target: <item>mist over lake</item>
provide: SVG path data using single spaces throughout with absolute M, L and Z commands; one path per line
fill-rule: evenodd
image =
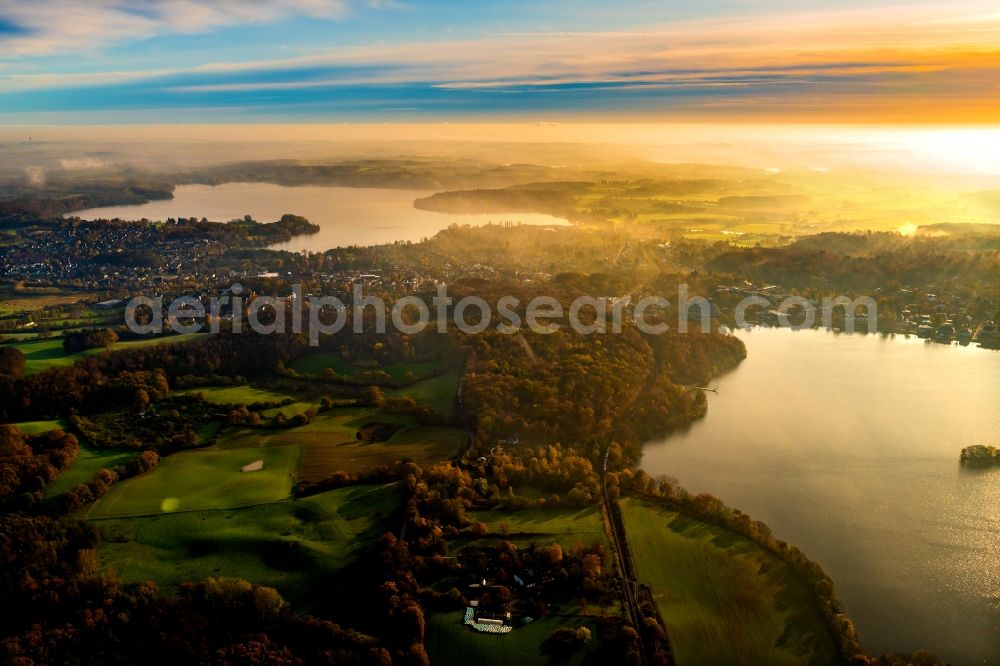
M 865 647 L 874 652 L 901 651 L 916 643 L 958 663 L 1000 663 L 1000 468 L 972 469 L 959 467 L 959 450 L 976 443 L 994 443 L 1000 420 L 996 389 L 1000 384 L 1000 352 L 927 342 L 915 338 L 851 335 L 812 330 L 758 329 L 737 333 L 747 346 L 748 358 L 733 371 L 712 383 L 707 416 L 685 431 L 645 445 L 641 466 L 650 473 L 673 476 L 692 493 L 708 492 L 771 526 L 776 536 L 800 548 L 831 576 Z
M 217 186 L 201 185 L 181 185 L 176 188 L 173 199 L 153 201 L 141 205 L 98 208 L 78 211 L 72 214 L 85 219 L 110 218 L 164 220 L 171 217 L 194 217 L 223 222 L 249 214 L 259 222 L 273 222 L 286 213 L 301 215 L 322 228 L 318 233 L 300 237 L 272 246 L 276 250 L 321 252 L 334 247 L 390 243 L 398 241 L 416 241 L 432 236 L 452 224 L 479 225 L 509 221 L 516 223 L 539 225 L 568 225 L 567 220 L 544 214 L 501 213 L 457 215 L 415 209 L 412 204 L 415 199 L 428 196 L 434 192 L 422 190 L 312 186 L 291 187 L 264 183 L 231 183 Z

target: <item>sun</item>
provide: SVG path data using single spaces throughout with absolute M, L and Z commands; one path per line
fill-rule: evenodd
M 914 156 L 921 162 L 940 172 L 1000 175 L 1000 127 L 970 127 L 968 128 L 930 128 L 915 130 L 906 130 L 888 131 L 888 140 Z

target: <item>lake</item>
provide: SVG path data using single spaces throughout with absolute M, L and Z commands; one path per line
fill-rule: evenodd
M 416 241 L 432 236 L 454 223 L 478 225 L 507 221 L 537 225 L 569 225 L 567 220 L 543 214 L 500 213 L 494 214 L 454 215 L 414 209 L 412 204 L 415 199 L 431 195 L 431 191 L 398 189 L 309 186 L 290 187 L 265 183 L 231 183 L 216 186 L 202 185 L 184 185 L 176 187 L 172 200 L 151 201 L 146 204 L 88 209 L 70 214 L 85 219 L 111 218 L 163 220 L 167 218 L 194 217 L 223 222 L 249 214 L 259 222 L 274 222 L 286 213 L 300 214 L 322 228 L 317 234 L 297 237 L 271 247 L 278 250 L 320 252 L 338 246 L 379 244 L 400 241 Z
M 838 334 L 823 330 L 764 329 L 737 332 L 747 345 L 748 357 L 738 368 L 714 381 L 707 416 L 686 430 L 645 446 L 641 466 L 651 473 L 672 476 L 691 492 L 709 492 L 771 526 L 776 536 L 797 546 L 832 576 L 838 596 L 856 624 L 863 647 L 871 654 L 925 648 L 959 664 L 1000 664 L 1000 469 L 964 470 L 958 463 L 960 449 L 971 444 L 1000 445 L 1000 352 L 936 344 L 913 338 Z

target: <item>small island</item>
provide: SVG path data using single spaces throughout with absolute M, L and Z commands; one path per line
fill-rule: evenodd
M 976 466 L 983 466 L 1000 465 L 1000 449 L 991 446 L 981 445 L 975 445 L 961 449 L 960 460 L 963 465 Z

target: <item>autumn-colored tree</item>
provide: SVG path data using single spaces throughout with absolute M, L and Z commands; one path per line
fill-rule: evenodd
M 0 374 L 5 375 L 9 375 L 15 377 L 19 377 L 22 373 L 25 366 L 25 359 L 22 351 L 14 347 L 4 346 L 0 348 Z
M 377 386 L 370 386 L 365 389 L 363 396 L 364 403 L 368 406 L 373 407 L 382 407 L 386 402 L 384 394 L 381 388 Z

